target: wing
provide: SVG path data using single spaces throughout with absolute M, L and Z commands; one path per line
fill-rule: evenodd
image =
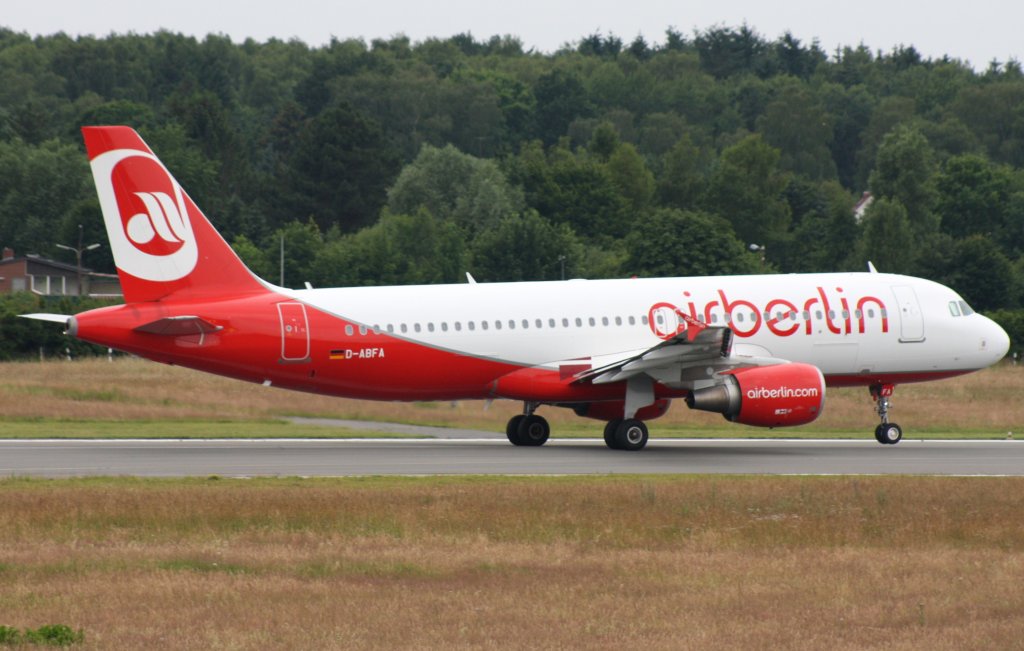
M 640 374 L 655 375 L 656 371 L 700 365 L 704 366 L 712 362 L 717 362 L 730 356 L 732 344 L 732 331 L 726 327 L 711 327 L 701 324 L 700 327 L 689 327 L 683 332 L 644 351 L 577 374 L 574 381 L 580 383 L 604 384 L 621 381 Z

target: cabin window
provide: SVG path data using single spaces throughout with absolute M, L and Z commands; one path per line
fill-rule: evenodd
M 421 332 L 421 326 L 419 323 L 415 323 L 413 327 L 414 327 L 414 331 L 418 333 Z
M 348 336 L 353 336 L 354 332 L 353 326 L 347 324 L 345 327 L 345 334 Z
M 393 324 L 388 324 L 387 327 L 387 332 L 390 333 L 394 333 L 394 328 Z
M 649 325 L 649 320 L 647 315 L 642 315 L 641 317 L 641 321 L 643 325 Z
M 628 317 L 628 323 L 631 327 L 632 326 L 636 324 L 635 317 L 631 315 L 631 316 Z
M 475 329 L 475 323 L 474 321 L 471 321 L 467 322 L 467 327 L 469 331 L 474 331 Z
M 850 315 L 848 310 L 843 310 L 841 313 L 842 317 L 844 320 L 849 318 Z
M 403 322 L 400 326 L 400 330 L 402 333 L 406 333 L 408 329 L 406 324 L 404 323 Z
M 455 331 L 461 331 L 462 329 L 461 322 L 457 321 L 453 323 Z
M 526 319 L 522 319 L 521 324 L 523 329 L 528 329 L 529 327 L 529 321 Z
M 359 334 L 364 336 L 367 334 L 367 330 L 366 326 L 360 324 L 359 329 Z
M 488 330 L 489 325 L 488 321 L 484 320 L 481 323 L 481 329 L 484 330 Z
M 562 318 L 562 326 L 566 328 L 568 328 L 570 324 L 569 319 L 567 318 Z
M 511 329 L 515 329 L 515 320 L 511 319 L 509 319 L 508 324 L 508 328 Z
M 435 327 L 433 323 L 431 322 L 427 324 L 427 328 L 430 333 L 431 331 L 431 333 L 435 331 Z
M 823 314 L 821 310 L 816 310 L 815 313 L 815 318 L 819 321 L 823 319 Z
M 447 322 L 441 322 L 440 326 L 443 333 L 448 331 L 448 326 Z
M 606 317 L 602 317 L 602 324 L 603 326 L 607 326 L 609 325 L 609 321 L 608 317 L 604 316 Z
M 736 314 L 736 321 L 740 323 L 744 322 L 744 313 L 740 312 Z
M 859 320 L 863 318 L 863 314 L 862 310 L 858 309 L 854 312 L 855 318 Z
M 542 319 L 538 318 L 535 321 L 535 326 L 539 329 L 543 327 L 543 323 Z
M 616 316 L 615 318 L 615 322 L 616 326 L 622 326 L 622 320 L 621 316 Z
M 576 327 L 581 327 L 582 325 L 582 319 L 578 317 L 575 318 L 575 323 Z

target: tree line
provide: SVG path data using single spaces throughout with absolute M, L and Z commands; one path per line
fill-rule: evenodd
M 1019 323 L 1024 289 L 1024 75 L 1018 62 L 994 62 L 981 72 L 954 58 L 925 59 L 911 46 L 878 53 L 863 45 L 828 51 L 787 34 L 772 40 L 745 26 L 719 26 L 687 35 L 669 28 L 662 44 L 592 33 L 550 55 L 528 50 L 512 35 L 479 40 L 468 33 L 445 39 L 336 40 L 317 48 L 296 40 L 234 43 L 220 34 L 199 39 L 169 32 L 72 38 L 62 34 L 37 38 L 0 28 L 0 245 L 72 262 L 57 243 L 76 243 L 80 223 L 90 241 L 106 241 L 78 129 L 87 123 L 135 126 L 254 271 L 277 282 L 280 244 L 284 239 L 285 284 L 343 285 L 460 282 L 468 270 L 481 282 L 591 277 L 864 270 L 869 259 L 881 271 L 920 275 L 951 285 L 979 310 L 998 311 L 1005 323 Z M 114 271 L 107 246 L 87 254 L 87 266 Z M 865 191 L 875 198 L 858 219 L 853 207 Z

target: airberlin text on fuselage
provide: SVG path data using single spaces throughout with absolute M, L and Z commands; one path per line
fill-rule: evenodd
M 686 328 L 681 318 L 676 331 L 656 323 L 656 313 L 660 310 L 670 310 L 679 315 L 688 314 L 691 318 L 711 324 L 713 312 L 732 316 L 728 325 L 736 337 L 750 337 L 756 334 L 764 327 L 776 336 L 787 337 L 796 335 L 802 331 L 805 335 L 813 334 L 813 322 L 817 312 L 822 312 L 822 319 L 831 334 L 840 334 L 865 333 L 867 321 L 877 311 L 881 333 L 887 333 L 889 329 L 887 308 L 881 300 L 873 296 L 855 298 L 844 296 L 842 288 L 836 287 L 832 296 L 823 288 L 818 286 L 815 295 L 794 301 L 775 297 L 762 306 L 745 299 L 730 300 L 723 289 L 716 290 L 717 298 L 706 302 L 699 311 L 689 291 L 683 291 L 685 310 L 669 302 L 658 302 L 649 309 L 649 325 L 654 334 L 667 340 Z M 748 317 L 753 317 L 749 323 L 739 322 L 735 315 L 741 310 Z M 796 317 L 803 313 L 802 325 Z

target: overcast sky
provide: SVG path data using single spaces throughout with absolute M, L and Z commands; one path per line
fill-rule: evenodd
M 157 3 L 138 0 L 103 0 L 100 4 L 83 0 L 11 0 L 0 13 L 0 25 L 39 36 L 62 31 L 69 34 L 149 33 L 162 28 L 202 37 L 210 32 L 227 34 L 235 40 L 296 37 L 312 45 L 321 45 L 333 37 L 371 39 L 404 34 L 416 41 L 429 37 L 445 37 L 468 31 L 481 40 L 498 33 L 518 36 L 526 47 L 550 52 L 593 32 L 612 33 L 629 42 L 639 33 L 652 43 L 663 43 L 665 28 L 672 26 L 686 34 L 718 24 L 737 26 L 745 22 L 770 41 L 788 30 L 807 44 L 816 38 L 829 54 L 838 46 L 863 43 L 873 50 L 889 50 L 899 44 L 915 46 L 923 55 L 938 58 L 945 54 L 970 62 L 976 69 L 984 69 L 993 58 L 1001 62 L 1024 57 L 1024 3 L 1019 0 L 911 0 L 862 0 L 858 2 L 830 2 L 826 0 L 566 0 L 451 0 L 439 3 L 416 0 L 353 1 L 349 0 L 165 0 Z

